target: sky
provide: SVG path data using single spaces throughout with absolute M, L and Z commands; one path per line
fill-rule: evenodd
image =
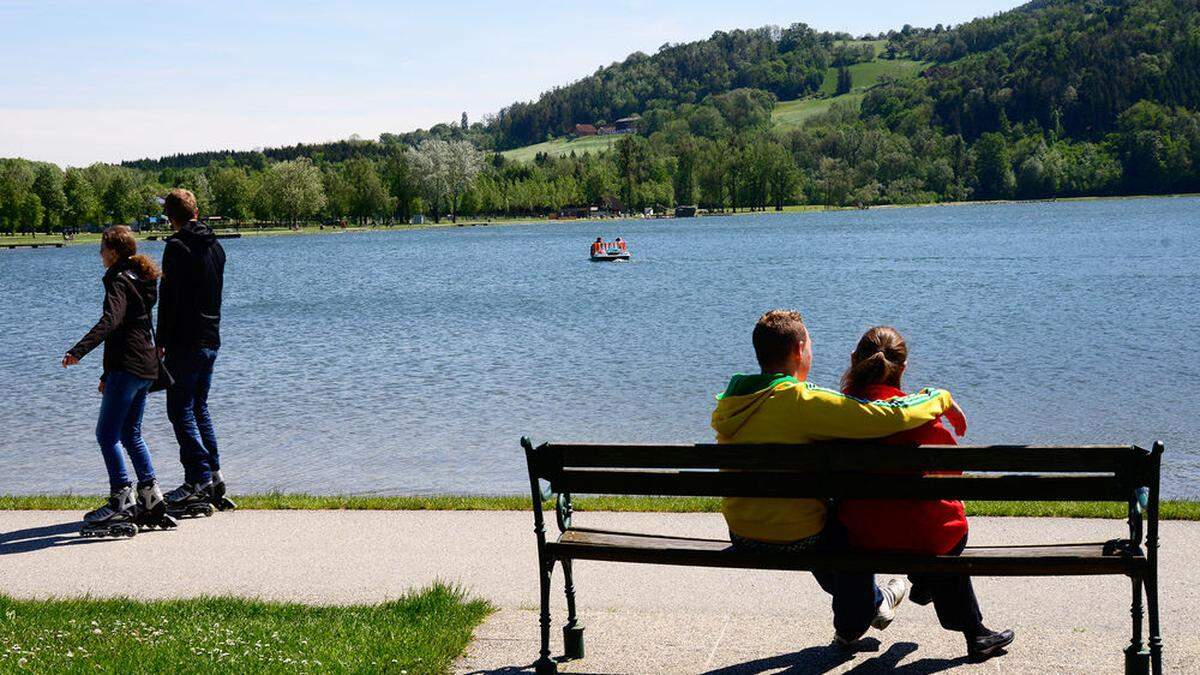
M 804 22 L 818 30 L 846 31 L 856 35 L 913 26 L 951 25 L 1018 6 L 1014 0 L 932 0 L 908 3 L 885 0 L 731 2 L 727 0 L 617 0 L 589 3 L 525 0 L 400 3 L 225 0 L 157 2 L 127 1 L 0 0 L 0 157 L 19 157 L 76 166 L 203 150 L 246 149 L 359 137 L 373 139 L 383 132 L 402 132 L 456 120 L 466 110 L 472 122 L 517 100 L 531 100 L 549 88 L 571 82 L 638 50 L 652 54 L 663 44 L 702 40 L 716 31 Z

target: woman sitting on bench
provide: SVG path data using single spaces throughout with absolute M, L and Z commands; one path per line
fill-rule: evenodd
M 915 553 L 933 555 L 959 555 L 966 546 L 968 527 L 962 502 L 954 500 L 847 500 L 838 505 L 838 518 L 846 530 L 851 547 L 861 550 Z M 947 630 L 962 632 L 966 639 L 969 657 L 982 661 L 996 655 L 1015 638 L 1011 630 L 995 632 L 985 628 L 970 577 L 963 575 L 914 575 L 909 577 L 912 586 L 910 597 L 913 602 L 923 605 L 933 603 L 940 623 Z M 906 396 L 900 387 L 908 356 L 907 346 L 902 336 L 892 327 L 880 326 L 869 329 L 863 336 L 851 356 L 851 364 L 841 379 L 844 393 L 869 402 Z M 919 427 L 887 437 L 881 442 L 900 445 L 955 445 L 955 437 L 938 419 Z

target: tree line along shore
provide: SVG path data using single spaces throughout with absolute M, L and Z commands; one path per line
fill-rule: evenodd
M 234 222 L 353 224 L 500 218 L 538 218 L 595 207 L 605 213 L 668 212 L 678 204 L 711 211 L 778 210 L 799 206 L 853 207 L 920 203 L 1200 192 L 1200 8 L 1161 0 L 1121 0 L 1114 2 L 1035 3 L 957 26 L 911 27 L 867 37 L 816 31 L 804 25 L 716 32 L 707 40 L 663 46 L 654 55 L 636 53 L 585 78 L 471 123 L 467 118 L 408 133 L 253 151 L 214 151 L 70 169 L 21 159 L 0 159 L 0 233 L 77 231 L 117 222 L 155 224 L 158 196 L 174 185 L 194 191 L 203 214 Z

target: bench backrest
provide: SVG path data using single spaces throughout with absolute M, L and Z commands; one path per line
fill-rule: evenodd
M 1153 451 L 1134 446 L 930 446 L 912 447 L 864 443 L 827 443 L 800 445 L 740 444 L 652 445 L 608 445 L 581 443 L 548 443 L 535 447 L 524 438 L 531 479 L 549 481 L 551 492 L 583 494 L 821 498 L 911 498 L 934 499 L 1096 501 L 1130 502 L 1141 487 L 1157 492 L 1162 445 L 1156 442 Z M 935 471 L 963 471 L 964 475 L 926 475 Z

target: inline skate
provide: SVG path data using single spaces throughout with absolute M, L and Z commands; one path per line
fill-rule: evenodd
M 178 526 L 177 521 L 168 514 L 166 502 L 156 481 L 152 481 L 145 485 L 139 485 L 137 492 L 137 499 L 135 521 L 140 529 L 160 529 L 164 530 L 173 529 Z
M 225 511 L 236 510 L 237 504 L 226 496 L 226 488 L 220 470 L 212 472 L 210 495 L 212 505 L 219 511 Z
M 167 513 L 174 518 L 211 517 L 215 510 L 212 503 L 211 492 L 212 485 L 211 481 L 203 484 L 185 482 L 165 495 Z
M 112 492 L 106 503 L 94 510 L 87 512 L 84 516 L 84 524 L 80 531 L 81 537 L 134 537 L 139 530 L 135 521 L 137 506 L 132 485 L 126 485 Z

